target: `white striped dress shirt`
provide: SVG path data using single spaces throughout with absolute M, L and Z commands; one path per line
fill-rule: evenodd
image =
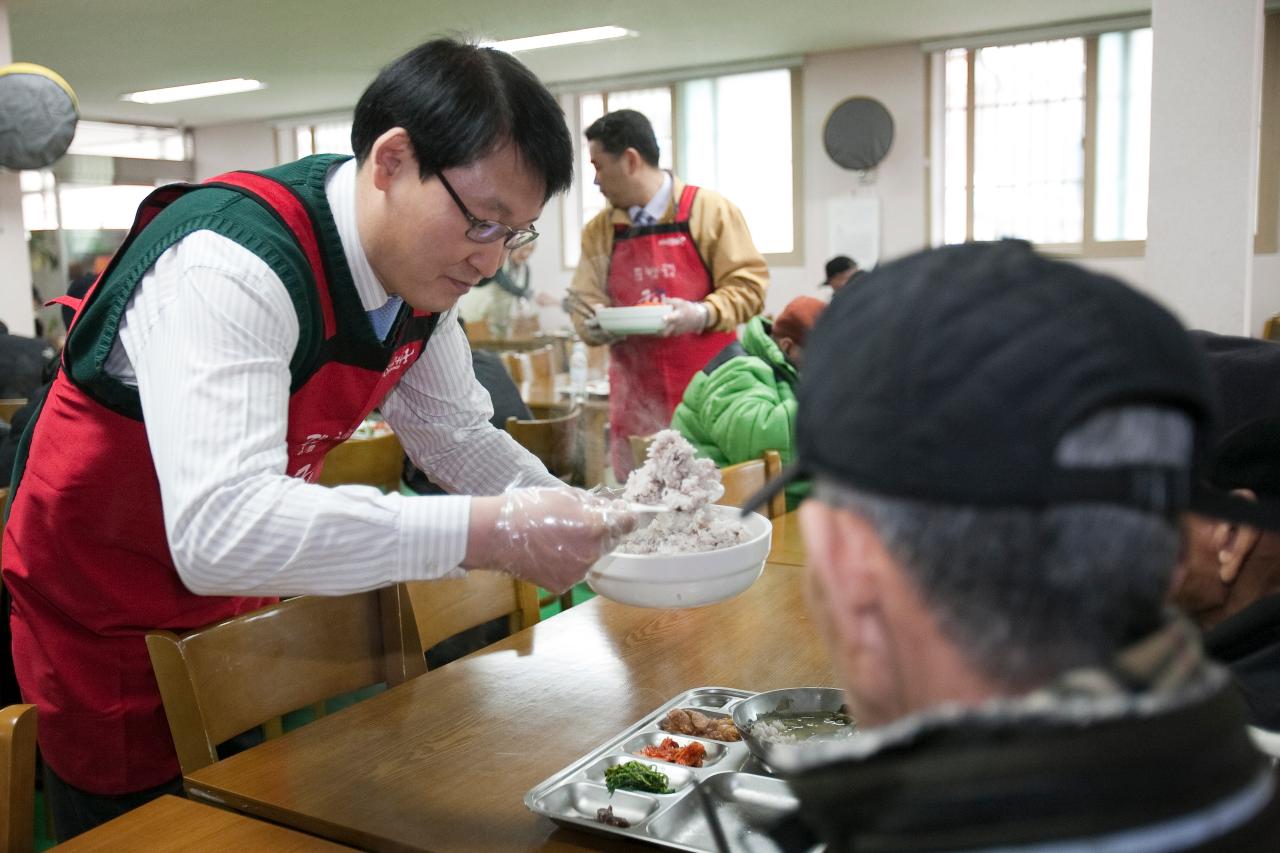
M 259 257 L 223 236 L 200 230 L 165 251 L 143 279 L 128 306 L 106 368 L 111 375 L 138 387 L 151 451 L 160 483 L 167 537 L 177 570 L 186 586 L 199 594 L 345 594 L 407 580 L 436 578 L 452 574 L 465 555 L 470 498 L 462 496 L 411 497 L 362 486 L 324 487 L 286 476 L 286 428 L 290 380 L 289 363 L 299 338 L 298 320 L 284 284 Z M 534 457 L 487 421 L 492 414 L 490 397 L 474 377 L 467 341 L 456 321 L 456 307 L 443 315 L 423 354 L 379 407 L 413 460 L 438 484 L 458 494 L 497 494 L 512 486 L 562 486 Z M 349 160 L 330 172 L 325 189 L 361 301 L 367 311 L 377 310 L 389 299 L 365 257 L 355 221 L 355 163 Z

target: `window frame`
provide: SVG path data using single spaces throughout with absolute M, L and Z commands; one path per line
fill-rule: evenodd
M 1048 38 L 1077 37 L 1084 40 L 1085 62 L 1083 157 L 1083 207 L 1081 243 L 1036 243 L 1037 248 L 1048 255 L 1066 258 L 1117 258 L 1145 256 L 1146 240 L 1097 240 L 1094 235 L 1096 162 L 1097 158 L 1096 137 L 1098 98 L 1098 45 L 1100 36 L 1107 32 L 1124 32 L 1151 26 L 1134 21 L 1107 29 L 1093 29 L 1073 35 L 1063 33 L 1039 37 L 1029 36 L 1022 42 L 999 40 L 995 44 L 1030 43 Z M 925 185 L 926 239 L 929 245 L 945 245 L 941 192 L 942 170 L 933 166 L 945 158 L 943 122 L 945 111 L 944 67 L 947 49 L 937 46 L 926 53 L 926 139 L 931 141 Z M 1280 145 L 1280 13 L 1268 12 L 1265 19 L 1260 142 L 1260 152 L 1275 151 Z M 1255 254 L 1274 254 L 1280 246 L 1277 232 L 1280 225 L 1280 159 L 1263 156 L 1259 160 L 1259 185 L 1253 249 Z M 988 45 L 952 46 L 966 51 L 967 64 L 966 105 L 966 203 L 965 242 L 973 240 L 973 207 L 975 64 L 977 51 Z
M 768 266 L 801 266 L 804 262 L 802 183 L 803 177 L 803 67 L 787 63 L 778 65 L 747 69 L 734 68 L 721 70 L 710 69 L 699 75 L 686 75 L 660 81 L 641 80 L 633 81 L 622 80 L 603 88 L 576 89 L 562 93 L 562 106 L 572 119 L 576 162 L 581 160 L 586 143 L 585 128 L 581 126 L 579 100 L 584 96 L 602 96 L 604 114 L 609 112 L 609 94 L 624 91 L 668 88 L 670 92 L 672 141 L 671 160 L 673 173 L 682 174 L 679 116 L 681 83 L 692 80 L 711 79 L 754 71 L 783 70 L 789 72 L 790 89 L 792 165 L 791 187 L 792 233 L 792 251 L 783 253 L 761 253 Z M 567 240 L 580 237 L 586 222 L 582 220 L 582 194 L 595 185 L 588 182 L 586 174 L 581 174 L 575 183 L 570 204 L 562 200 L 560 222 L 562 230 L 560 257 L 562 272 L 573 272 L 577 265 L 569 263 L 565 250 Z

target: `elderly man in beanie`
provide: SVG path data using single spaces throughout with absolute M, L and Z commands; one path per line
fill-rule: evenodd
M 675 411 L 670 427 L 681 432 L 699 451 L 721 467 L 760 457 L 768 449 L 778 450 L 784 463 L 792 462 L 796 411 L 795 385 L 802 362 L 805 339 L 826 303 L 812 297 L 802 296 L 792 300 L 772 323 L 759 316 L 751 319 L 745 326 L 740 340 L 730 343 L 693 377 Z M 788 509 L 794 509 L 808 492 L 807 481 L 789 484 L 786 496 Z
M 1211 398 L 1206 367 L 1185 331 L 1167 311 L 1113 279 L 1041 257 L 1023 242 L 946 246 L 880 268 L 837 296 L 809 337 L 797 420 L 798 466 L 814 478 L 814 493 L 800 510 L 813 614 L 861 729 L 853 738 L 816 744 L 773 761 L 799 799 L 798 810 L 773 830 L 783 849 L 805 849 L 818 840 L 830 851 L 1079 850 L 1275 850 L 1280 831 L 1273 775 L 1246 735 L 1244 708 L 1225 670 L 1202 656 L 1197 628 L 1164 608 L 1177 560 L 1180 515 L 1185 509 Z
M 1263 528 L 1192 513 L 1186 523 L 1187 538 L 1175 600 L 1203 630 L 1206 652 L 1230 668 L 1248 706 L 1252 723 L 1268 730 L 1280 730 L 1280 535 Z M 1232 491 L 1258 504 L 1260 509 L 1275 514 L 1280 506 L 1280 406 L 1274 393 L 1280 378 L 1280 343 L 1197 332 L 1192 334 L 1204 348 L 1217 385 L 1222 412 L 1207 478 L 1209 487 Z

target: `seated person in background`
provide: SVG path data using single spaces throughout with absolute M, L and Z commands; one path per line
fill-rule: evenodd
M 507 338 L 514 334 L 517 318 L 536 316 L 537 307 L 556 304 L 558 300 L 546 294 L 533 292 L 528 261 L 536 246 L 531 243 L 512 250 L 504 264 L 494 274 L 475 285 L 459 302 L 464 322 L 486 321 L 493 336 L 500 339 Z
M 804 296 L 793 299 L 772 323 L 757 315 L 745 325 L 741 339 L 727 346 L 693 377 L 674 413 L 671 426 L 683 434 L 701 455 L 711 459 L 720 467 L 760 457 L 768 449 L 778 450 L 784 463 L 790 463 L 793 456 L 796 403 L 794 388 L 807 334 L 825 305 L 820 299 Z M 789 485 L 786 496 L 788 510 L 794 509 L 808 492 L 807 480 Z
M 811 610 L 861 730 L 854 738 L 811 744 L 802 754 L 774 759 L 800 803 L 796 812 L 772 830 L 785 850 L 807 849 L 817 839 L 831 851 L 1120 850 L 1137 853 L 1177 850 L 1274 851 L 1280 828 L 1273 772 L 1247 736 L 1245 711 L 1225 669 L 1203 657 L 1196 627 L 1165 607 L 1177 560 L 1179 532 L 1212 394 L 1203 358 L 1177 320 L 1162 307 L 1113 279 L 1039 256 L 1023 242 L 954 245 L 910 256 L 868 274 L 858 287 L 838 294 L 809 337 L 797 419 L 798 462 L 814 479 L 814 493 L 799 510 L 807 554 Z
M 31 398 L 44 382 L 44 367 L 55 354 L 54 347 L 42 338 L 0 333 L 0 399 Z
M 1230 668 L 1250 710 L 1251 723 L 1270 730 L 1280 730 L 1280 534 L 1192 513 L 1185 524 L 1186 537 L 1175 601 L 1203 629 L 1206 652 Z M 1234 491 L 1274 512 L 1280 497 L 1280 400 L 1275 393 L 1280 381 L 1280 344 L 1195 331 L 1193 336 L 1204 346 L 1218 389 L 1222 415 L 1207 477 L 1210 486 Z
M 519 419 L 530 419 L 532 415 L 497 353 L 473 349 L 470 354 L 475 377 L 491 397 L 493 413 L 489 420 L 496 429 L 504 430 L 507 418 L 513 416 Z M 445 490 L 434 483 L 406 457 L 402 476 L 406 485 L 416 493 L 437 495 L 446 494 Z
M 842 255 L 837 255 L 829 260 L 825 266 L 825 279 L 819 287 L 830 287 L 832 295 L 840 290 L 854 278 L 862 273 L 857 264 L 852 258 Z

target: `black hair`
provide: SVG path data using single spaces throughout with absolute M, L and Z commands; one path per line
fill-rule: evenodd
M 649 120 L 640 112 L 629 109 L 623 109 L 605 114 L 590 125 L 585 132 L 587 141 L 597 141 L 605 151 L 615 156 L 622 154 L 627 148 L 634 148 L 646 163 L 657 168 L 659 162 L 659 149 L 653 128 Z
M 572 141 L 560 105 L 534 74 L 508 53 L 448 39 L 436 39 L 418 46 L 383 68 L 359 99 L 354 114 L 350 143 L 359 163 L 364 163 L 378 137 L 392 127 L 404 127 L 409 134 L 423 181 L 440 170 L 469 165 L 509 141 L 515 145 L 524 161 L 544 178 L 546 200 L 571 186 L 574 156 Z

